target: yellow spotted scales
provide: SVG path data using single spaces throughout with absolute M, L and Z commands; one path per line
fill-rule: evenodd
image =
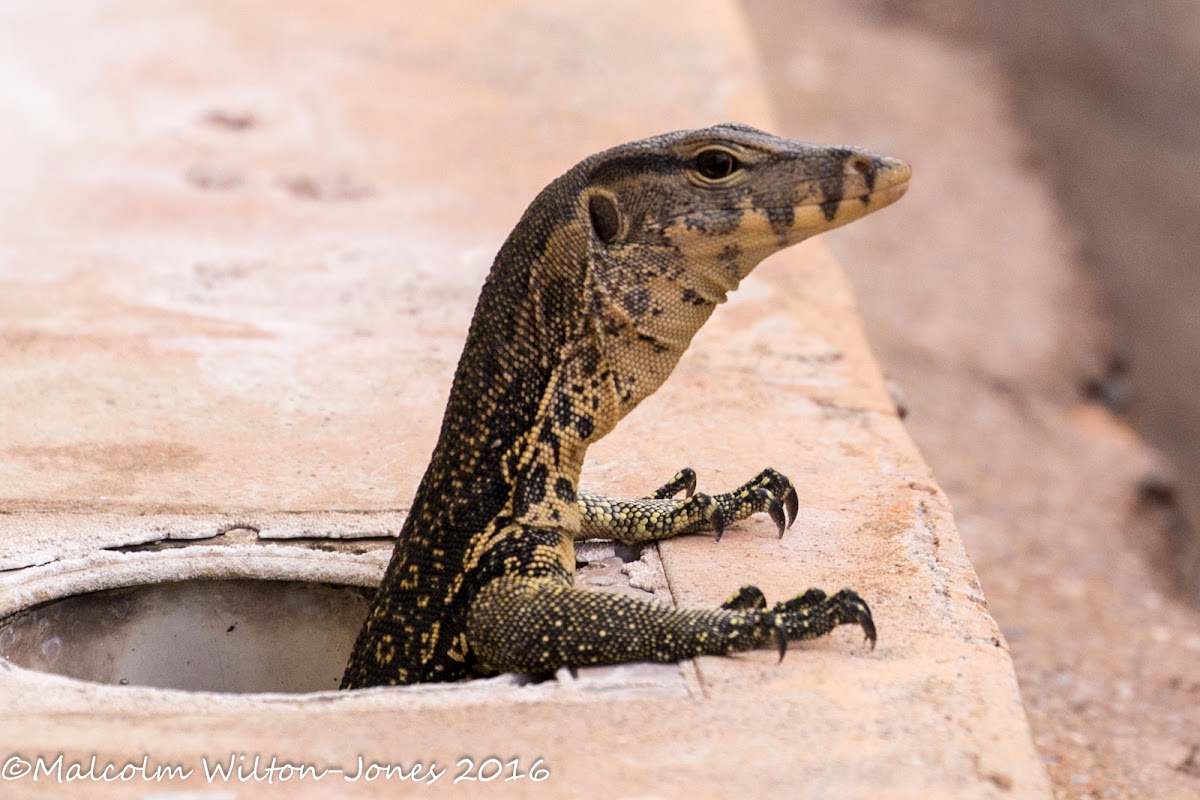
M 648 498 L 617 501 L 577 490 L 585 450 L 663 383 L 703 322 L 764 256 L 889 204 L 903 195 L 911 171 L 900 161 L 849 148 L 819 146 L 782 139 L 745 126 L 723 125 L 703 130 L 677 132 L 615 147 L 583 161 L 540 192 L 502 247 L 483 288 L 455 377 L 436 447 L 343 676 L 342 688 L 457 680 L 505 672 L 550 673 L 558 668 L 642 660 L 668 661 L 740 651 L 822 635 L 841 624 L 859 624 L 873 645 L 876 631 L 867 604 L 850 589 L 829 596 L 816 589 L 770 607 L 758 589 L 748 585 L 717 609 L 679 610 L 625 596 L 574 588 L 574 541 L 589 537 L 641 543 L 699 530 L 716 530 L 756 512 L 769 512 L 782 533 L 798 509 L 795 490 L 785 476 L 768 469 L 731 493 L 695 495 L 695 474 L 686 469 Z

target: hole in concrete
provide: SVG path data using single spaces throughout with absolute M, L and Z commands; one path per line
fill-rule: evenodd
M 337 689 L 346 659 L 375 590 L 313 582 L 233 579 L 148 584 L 72 596 L 17 613 L 0 624 L 0 658 L 24 668 L 102 683 L 219 692 L 307 692 Z
M 607 540 L 586 540 L 575 543 L 576 561 L 577 570 L 583 568 L 589 564 L 606 558 L 615 557 L 624 563 L 636 562 L 642 557 L 645 547 L 639 544 L 628 544 L 620 542 Z

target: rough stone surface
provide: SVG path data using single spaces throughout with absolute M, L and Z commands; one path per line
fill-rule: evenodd
M 471 309 L 492 254 L 534 192 L 581 157 L 616 141 L 729 119 L 773 127 L 743 18 L 732 3 L 609 4 L 586 11 L 553 2 L 448 3 L 416 16 L 388 4 L 127 2 L 53 12 L 25 3 L 0 9 L 0 51 L 13 75 L 4 92 L 3 151 L 16 155 L 0 205 L 0 407 L 0 540 L 5 558 L 0 597 L 7 610 L 83 588 L 187 577 L 285 577 L 359 584 L 383 568 L 379 549 L 328 552 L 303 541 L 262 545 L 261 532 L 377 538 L 394 530 L 426 462 Z M 450 769 L 434 788 L 449 789 L 460 759 L 519 758 L 524 772 L 542 758 L 550 779 L 489 784 L 494 796 L 771 796 L 937 798 L 1047 797 L 1048 782 L 1031 744 L 1008 653 L 959 541 L 947 502 L 901 425 L 861 332 L 849 287 L 823 244 L 814 241 L 767 262 L 697 338 L 672 380 L 591 452 L 584 478 L 599 491 L 640 494 L 690 464 L 707 490 L 732 487 L 770 463 L 801 485 L 799 521 L 782 541 L 765 518 L 732 527 L 718 546 L 708 537 L 684 537 L 661 548 L 665 580 L 676 604 L 713 604 L 750 579 L 775 598 L 812 586 L 855 586 L 873 605 L 881 637 L 874 653 L 847 629 L 778 657 L 767 651 L 683 667 L 683 693 L 653 675 L 522 683 L 507 677 L 461 686 L 287 696 L 194 693 L 87 684 L 0 665 L 0 752 L 112 763 L 185 764 L 196 774 L 170 784 L 9 781 L 5 796 L 139 797 L 184 789 L 236 796 L 395 796 L 396 780 L 205 783 L 200 761 L 240 754 L 356 771 L 358 759 Z M 203 541 L 223 532 L 247 539 L 229 546 Z

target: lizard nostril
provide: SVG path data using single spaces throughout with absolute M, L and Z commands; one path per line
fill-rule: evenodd
M 847 165 L 853 170 L 861 175 L 867 175 L 871 170 L 871 164 L 869 160 L 861 156 L 851 158 Z

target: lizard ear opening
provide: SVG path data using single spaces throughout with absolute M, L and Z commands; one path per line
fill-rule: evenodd
M 615 199 L 609 195 L 596 192 L 591 195 L 588 202 L 590 220 L 595 233 L 601 242 L 608 244 L 616 239 L 620 231 L 620 213 Z

